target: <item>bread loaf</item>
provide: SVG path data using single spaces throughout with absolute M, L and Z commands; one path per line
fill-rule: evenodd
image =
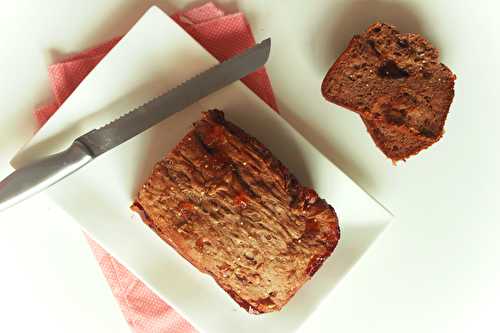
M 181 255 L 201 271 L 208 274 L 241 306 L 251 313 L 262 313 L 280 310 L 296 292 L 317 270 L 336 247 L 340 234 L 337 217 L 333 208 L 313 190 L 303 187 L 281 162 L 274 157 L 268 149 L 231 122 L 226 121 L 221 111 L 214 110 L 204 113 L 203 117 L 169 154 L 154 167 L 152 174 L 140 190 L 132 208 L 142 214 L 146 223 Z

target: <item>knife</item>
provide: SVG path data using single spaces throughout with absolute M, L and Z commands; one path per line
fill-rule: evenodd
M 183 83 L 175 88 L 157 97 L 127 113 L 102 127 L 91 131 L 75 139 L 71 146 L 63 151 L 22 167 L 12 173 L 0 182 L 0 211 L 22 201 L 54 184 L 78 170 L 100 155 L 114 148 L 204 97 L 232 83 L 253 72 L 265 64 L 269 56 L 271 44 L 270 37 L 255 46 L 213 67 Z

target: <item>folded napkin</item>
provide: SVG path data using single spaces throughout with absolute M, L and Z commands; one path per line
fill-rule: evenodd
M 90 246 L 108 282 L 113 294 L 117 300 L 127 321 L 134 332 L 141 333 L 163 332 L 176 333 L 184 333 L 197 332 L 193 327 L 138 279 L 94 241 L 87 237 Z M 211 2 L 199 7 L 172 15 L 172 18 L 218 60 L 222 61 L 254 45 L 255 41 L 251 30 L 243 14 L 239 13 L 227 15 Z M 96 47 L 79 53 L 49 67 L 48 71 L 54 97 L 54 101 L 48 105 L 35 109 L 35 117 L 40 127 L 54 114 L 63 102 L 67 99 L 80 83 L 109 51 L 114 47 L 121 37 L 118 37 Z M 270 81 L 265 70 L 261 69 L 242 79 L 243 83 L 277 112 L 277 107 Z

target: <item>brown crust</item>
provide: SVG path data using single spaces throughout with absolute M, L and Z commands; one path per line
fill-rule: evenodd
M 454 85 L 455 75 L 444 65 L 438 62 L 439 52 L 424 38 L 416 34 L 401 34 L 392 26 L 377 22 L 370 26 L 364 34 L 354 36 L 347 47 L 330 68 L 322 83 L 321 90 L 325 99 L 359 114 L 377 146 L 393 161 L 403 160 L 427 148 L 441 138 L 444 132 L 443 128 L 454 96 Z M 400 107 L 406 103 L 414 105 L 403 110 L 405 119 L 407 110 L 413 112 L 410 119 L 414 122 L 409 124 L 406 120 L 382 117 L 384 109 L 391 111 L 396 107 L 396 115 L 400 115 Z M 366 86 L 352 83 L 353 88 L 349 89 L 349 81 L 345 84 L 339 83 L 348 73 L 353 74 L 364 82 Z M 419 98 L 419 89 L 427 94 L 422 102 L 412 101 L 401 101 L 401 92 L 414 99 L 413 93 Z M 369 67 L 371 75 L 361 70 L 353 72 L 351 68 L 346 68 L 347 64 L 351 64 L 355 68 Z M 370 90 L 384 84 L 391 85 L 392 88 L 379 89 L 385 93 Z M 382 74 L 393 75 L 393 80 L 376 78 Z M 426 109 L 435 110 L 435 115 L 421 113 Z M 382 64 L 388 64 L 387 72 L 380 73 Z M 436 86 L 438 90 L 429 92 L 430 82 Z M 359 59 L 377 59 L 364 63 Z M 415 128 L 417 120 L 424 124 Z M 366 81 L 366 77 L 373 77 L 373 81 Z M 378 104 L 373 102 L 379 93 L 379 97 L 374 101 L 382 101 Z M 399 49 L 395 43 L 403 43 Z M 418 49 L 421 54 L 411 53 Z M 367 95 L 364 101 L 358 98 Z M 438 83 L 432 76 L 440 78 Z M 374 63 L 379 64 L 373 69 Z M 396 151 L 391 148 L 397 146 Z
M 313 190 L 303 187 L 281 162 L 272 156 L 271 152 L 255 139 L 233 124 L 225 120 L 222 111 L 212 110 L 207 113 L 168 155 L 156 165 L 151 176 L 140 190 L 132 209 L 141 213 L 145 223 L 187 260 L 201 271 L 208 274 L 242 307 L 250 313 L 262 313 L 280 310 L 302 285 L 313 275 L 335 248 L 340 235 L 337 217 L 333 208 L 320 198 Z

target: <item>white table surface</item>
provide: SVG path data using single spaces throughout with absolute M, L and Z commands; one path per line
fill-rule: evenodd
M 393 224 L 304 326 L 302 332 L 500 332 L 500 248 L 499 169 L 500 118 L 497 104 L 500 45 L 497 38 L 500 22 L 496 17 L 500 7 L 496 1 L 336 1 L 332 0 L 296 1 L 219 1 L 229 11 L 245 11 L 258 39 L 273 37 L 272 56 L 267 66 L 283 115 L 311 141 L 359 184 L 397 216 Z M 395 168 L 377 151 L 356 115 L 331 106 L 320 97 L 319 86 L 327 68 L 355 31 L 360 31 L 376 18 L 397 24 L 403 30 L 423 33 L 442 49 L 442 59 L 458 76 L 456 95 L 446 127 L 447 132 L 443 140 L 421 155 Z M 71 219 L 41 195 L 0 215 L 0 263 L 0 313 L 2 332 L 129 332 L 128 327 L 81 232 Z M 8 160 L 34 132 L 33 108 L 51 99 L 46 67 L 66 54 L 86 48 L 125 32 L 152 3 L 170 11 L 191 6 L 190 1 L 96 0 L 76 1 L 54 0 L 38 1 L 19 0 L 0 3 L 0 178 L 9 172 Z

